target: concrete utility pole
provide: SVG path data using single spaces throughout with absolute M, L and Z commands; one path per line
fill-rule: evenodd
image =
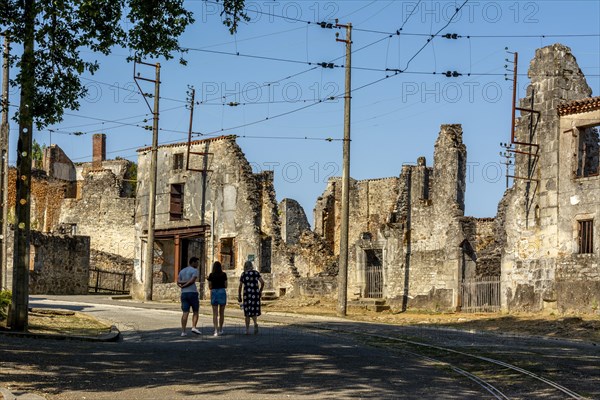
M 134 79 L 153 115 L 153 133 L 151 153 L 150 176 L 150 190 L 148 204 L 148 228 L 147 241 L 143 271 L 144 295 L 144 300 L 148 301 L 152 299 L 153 272 L 154 252 L 154 240 L 156 193 L 157 169 L 157 158 L 158 136 L 159 125 L 160 67 L 160 63 L 152 64 L 136 61 L 134 64 Z M 154 107 L 151 107 L 146 99 L 146 95 L 140 87 L 136 80 L 143 80 L 155 83 L 154 100 Z M 140 64 L 155 67 L 155 80 L 141 77 L 135 72 L 135 64 Z
M 352 24 L 350 23 L 346 25 L 336 24 L 337 27 L 346 28 L 346 40 L 336 38 L 336 41 L 346 43 L 345 89 L 344 120 L 343 161 L 341 213 L 340 251 L 339 258 L 338 289 L 338 308 L 337 312 L 339 316 L 345 316 L 347 309 L 347 289 L 348 257 L 349 214 L 349 192 L 350 158 L 350 136 L 351 114 L 351 48 L 352 42 L 351 38 Z
M 8 278 L 7 258 L 8 210 L 8 154 L 9 132 L 8 112 L 9 92 L 9 33 L 4 33 L 4 45 L 2 75 L 2 99 L 1 103 L 2 117 L 0 128 L 0 189 L 1 193 L 0 200 L 1 235 L 0 258 L 0 290 L 7 290 Z
M 21 60 L 21 90 L 19 110 L 19 133 L 17 149 L 16 208 L 15 206 L 16 224 L 14 236 L 12 309 L 9 322 L 11 327 L 14 331 L 26 331 L 28 323 L 29 269 L 30 237 L 30 202 L 32 158 L 31 154 L 32 148 L 33 108 L 31 103 L 35 95 L 35 70 L 34 47 L 35 9 L 34 0 L 25 0 L 23 14 L 24 28 L 24 35 L 23 52 Z

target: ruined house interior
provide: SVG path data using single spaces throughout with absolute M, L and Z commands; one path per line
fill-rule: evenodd
M 500 201 L 494 218 L 465 217 L 467 148 L 461 124 L 441 125 L 430 166 L 424 157 L 416 157 L 415 164 L 399 166 L 399 176 L 350 182 L 351 203 L 349 237 L 348 298 L 353 299 L 379 299 L 397 310 L 416 309 L 478 311 L 594 310 L 600 301 L 600 266 L 598 258 L 600 240 L 596 240 L 600 190 L 599 150 L 600 98 L 593 95 L 569 48 L 557 44 L 538 49 L 529 67 L 529 83 L 525 98 L 515 102 L 516 118 L 507 149 L 515 159 L 510 175 L 512 183 Z M 341 185 L 339 178 L 330 178 L 322 195 L 315 202 L 312 229 L 300 204 L 289 198 L 277 203 L 272 172 L 255 174 L 233 135 L 159 146 L 154 254 L 154 298 L 177 298 L 176 275 L 192 255 L 201 255 L 202 281 L 213 261 L 220 260 L 232 280 L 241 273 L 244 260 L 252 260 L 276 296 L 337 296 L 337 257 L 339 252 Z M 150 154 L 148 148 L 138 149 L 137 179 L 133 179 L 130 161 L 105 159 L 105 135 L 94 135 L 94 162 L 74 165 L 59 148 L 49 147 L 44 164 L 45 175 L 35 184 L 60 192 L 60 201 L 54 204 L 41 194 L 34 201 L 37 229 L 46 235 L 89 236 L 89 259 L 77 261 L 89 283 L 89 268 L 131 274 L 125 284 L 133 296 L 141 296 L 145 248 L 147 239 Z

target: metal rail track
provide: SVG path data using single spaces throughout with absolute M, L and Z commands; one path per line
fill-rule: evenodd
M 568 398 L 575 399 L 587 399 L 587 398 L 551 380 L 524 369 L 515 365 L 488 357 L 476 355 L 453 349 L 396 337 L 378 334 L 352 331 L 336 328 L 310 327 L 310 329 L 324 330 L 330 332 L 343 333 L 371 338 L 381 339 L 394 342 L 413 345 L 418 347 L 431 349 L 475 359 L 507 369 L 529 377 L 557 390 Z M 401 350 L 405 353 L 413 355 L 448 367 L 455 372 L 466 377 L 471 380 L 491 394 L 495 399 L 511 399 L 506 394 L 486 380 L 449 362 L 443 360 L 406 350 Z

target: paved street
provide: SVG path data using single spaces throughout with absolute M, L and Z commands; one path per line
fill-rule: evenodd
M 402 399 L 472 399 L 491 398 L 490 394 L 465 377 L 424 358 L 406 353 L 399 353 L 352 335 L 324 334 L 320 328 L 338 328 L 389 335 L 399 333 L 401 328 L 336 319 L 313 318 L 299 319 L 284 315 L 263 315 L 259 335 L 244 336 L 240 310 L 232 306 L 228 310 L 231 317 L 226 318 L 225 336 L 213 337 L 210 316 L 202 315 L 200 319 L 203 335 L 179 337 L 179 312 L 177 304 L 145 304 L 88 296 L 83 298 L 69 297 L 47 299 L 32 297 L 31 307 L 66 308 L 85 312 L 115 324 L 122 331 L 123 341 L 108 343 L 31 339 L 0 336 L 0 386 L 11 390 L 38 394 L 50 399 L 294 399 L 354 398 Z M 515 338 L 479 335 L 423 329 L 402 329 L 404 335 L 466 348 L 484 348 L 501 354 L 510 350 L 529 358 L 539 348 L 539 357 L 557 355 L 551 366 L 566 363 L 572 376 L 563 378 L 572 382 L 573 375 L 589 383 L 579 387 L 594 398 L 598 395 L 598 352 L 595 347 L 548 341 L 544 342 Z

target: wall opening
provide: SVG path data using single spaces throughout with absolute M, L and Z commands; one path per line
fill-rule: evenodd
M 183 169 L 184 154 L 182 153 L 176 153 L 174 154 L 173 155 L 173 170 L 179 170 Z
M 170 194 L 170 210 L 169 212 L 170 216 L 170 220 L 183 220 L 183 212 L 184 190 L 184 184 L 172 184 Z
M 577 162 L 576 177 L 585 177 L 599 175 L 599 141 L 600 125 L 595 126 L 584 128 L 579 128 L 577 156 Z
M 594 252 L 593 245 L 593 219 L 588 220 L 582 220 L 578 221 L 578 254 L 591 254 Z
M 261 239 L 261 246 L 260 273 L 271 273 L 271 263 L 272 245 L 272 241 L 271 237 L 266 237 Z
M 220 238 L 220 244 L 219 259 L 221 263 L 224 270 L 231 269 L 235 269 L 235 255 L 234 251 L 235 243 L 235 238 Z
M 383 249 L 365 249 L 365 284 L 366 282 L 365 295 L 366 298 L 383 298 Z

